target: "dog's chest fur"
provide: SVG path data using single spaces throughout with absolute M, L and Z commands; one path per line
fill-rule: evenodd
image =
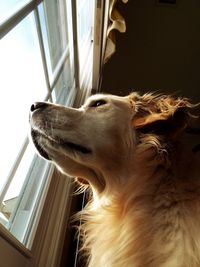
M 86 223 L 83 227 L 86 232 L 86 245 L 91 251 L 89 267 L 99 267 L 103 266 L 110 267 L 200 267 L 200 220 L 198 219 L 200 212 L 200 190 L 189 187 L 185 189 L 176 187 L 176 183 L 168 177 L 154 187 L 148 188 L 148 195 L 144 188 L 138 195 L 133 193 L 130 187 L 124 191 L 126 194 L 121 191 L 121 195 L 115 196 L 109 205 L 101 205 L 96 208 L 89 211 L 89 223 Z

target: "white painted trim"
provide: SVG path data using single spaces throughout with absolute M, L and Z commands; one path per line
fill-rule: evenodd
M 51 183 L 44 207 L 41 219 L 39 225 L 35 240 L 34 239 L 32 250 L 33 255 L 32 259 L 29 263 L 28 267 L 58 267 L 61 259 L 61 255 L 66 231 L 69 221 L 69 214 L 71 203 L 73 188 L 73 184 L 71 183 L 71 179 L 63 175 L 56 170 L 52 178 Z
M 36 236 L 36 234 L 40 220 L 40 218 L 41 218 L 45 203 L 48 191 L 50 187 L 52 177 L 54 173 L 55 168 L 52 164 L 49 168 L 48 173 L 48 177 L 47 181 L 46 181 L 43 189 L 42 196 L 39 203 L 37 209 L 37 213 L 36 211 L 35 216 L 33 224 L 30 231 L 29 232 L 29 238 L 27 239 L 26 246 L 28 249 L 29 247 L 30 251 L 33 245 L 34 240 Z

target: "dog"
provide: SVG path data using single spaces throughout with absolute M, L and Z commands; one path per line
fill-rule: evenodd
M 148 93 L 142 95 L 135 92 L 125 97 L 102 94 L 90 96 L 86 101 L 84 105 L 77 109 L 44 102 L 37 102 L 32 105 L 30 114 L 31 138 L 37 150 L 42 157 L 53 162 L 62 173 L 75 177 L 82 187 L 90 189 L 91 199 L 81 213 L 82 217 L 81 235 L 83 243 L 82 247 L 88 258 L 87 267 L 200 267 L 200 162 L 198 156 L 192 149 L 185 137 L 187 127 L 193 118 L 191 114 L 195 107 L 186 98 Z

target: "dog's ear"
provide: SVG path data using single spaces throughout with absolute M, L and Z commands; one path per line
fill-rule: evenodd
M 189 115 L 188 110 L 193 107 L 186 98 L 174 98 L 170 96 L 162 95 L 164 96 L 156 96 L 152 94 L 146 94 L 140 97 L 139 97 L 135 104 L 136 113 L 133 118 L 132 122 L 135 129 L 139 129 L 142 133 L 150 133 L 148 132 L 154 133 L 158 135 L 167 135 L 174 138 L 180 134 L 183 131 L 187 125 Z

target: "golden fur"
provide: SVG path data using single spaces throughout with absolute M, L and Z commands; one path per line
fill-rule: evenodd
M 141 96 L 136 92 L 128 96 L 122 97 L 107 95 L 97 95 L 90 97 L 80 109 L 73 109 L 47 103 L 37 103 L 32 106 L 30 121 L 33 140 L 40 154 L 52 162 L 64 173 L 75 177 L 84 187 L 88 187 L 92 194 L 91 199 L 81 214 L 83 222 L 81 228 L 83 249 L 88 256 L 88 267 L 200 267 L 200 164 L 199 160 L 185 140 L 185 130 L 190 119 L 189 112 L 193 107 L 187 99 L 161 95 L 146 94 Z

